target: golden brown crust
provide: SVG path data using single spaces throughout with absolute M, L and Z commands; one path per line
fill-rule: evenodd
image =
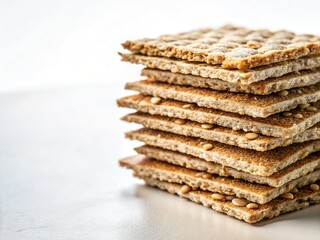
M 203 88 L 209 88 L 214 90 L 223 91 L 238 92 L 255 94 L 260 95 L 267 95 L 276 92 L 289 89 L 314 85 L 320 82 L 320 68 L 310 69 L 312 70 L 306 70 L 296 71 L 277 78 L 271 78 L 258 82 L 253 83 L 249 85 L 246 85 L 224 81 L 217 79 L 205 77 L 201 77 L 188 74 L 172 73 L 174 72 L 159 70 L 158 69 L 144 68 L 141 73 L 142 76 L 146 76 L 148 80 L 164 82 L 172 84 L 180 85 L 184 85 Z
M 204 141 L 203 139 L 197 138 L 187 137 L 175 134 L 143 128 L 138 130 L 129 132 L 126 133 L 126 137 L 132 140 L 137 140 L 149 145 L 187 154 L 204 159 L 204 160 L 217 163 L 234 168 L 238 170 L 247 172 L 254 175 L 265 176 L 269 176 L 312 153 L 320 150 L 320 140 L 316 140 L 302 143 L 293 144 L 286 147 L 281 147 L 271 150 L 263 152 L 258 152 L 253 150 L 245 149 L 220 143 L 211 141 Z M 214 147 L 208 151 L 203 148 L 203 143 L 209 143 Z
M 122 120 L 135 123 L 142 124 L 144 127 L 192 137 L 198 137 L 207 140 L 211 140 L 248 149 L 252 149 L 258 151 L 266 151 L 282 146 L 287 146 L 293 143 L 303 142 L 313 140 L 320 139 L 320 122 L 311 128 L 290 138 L 278 138 L 261 135 L 255 139 L 248 139 L 246 136 L 246 132 L 240 130 L 236 131 L 229 128 L 221 127 L 213 125 L 208 129 L 203 128 L 201 123 L 194 122 L 189 120 L 183 120 L 181 125 L 181 119 L 175 118 L 171 118 L 158 115 L 152 115 L 147 113 L 137 112 L 138 113 L 129 114 L 123 117 Z
M 206 191 L 215 192 L 230 195 L 236 195 L 237 197 L 246 199 L 260 204 L 264 204 L 276 198 L 283 193 L 287 192 L 296 187 L 301 187 L 314 182 L 320 178 L 320 170 L 316 170 L 309 174 L 294 180 L 280 187 L 275 188 L 270 186 L 252 183 L 238 179 L 231 178 L 212 175 L 210 179 L 197 176 L 201 172 L 155 160 L 139 155 L 136 156 L 120 160 L 120 165 L 134 170 L 138 176 L 157 179 L 164 181 L 182 184 L 186 184 L 193 188 L 199 188 Z M 136 160 L 140 158 L 140 162 Z
M 215 91 L 210 89 L 198 88 L 187 86 L 175 85 L 147 80 L 143 80 L 138 82 L 130 82 L 126 84 L 125 89 L 137 91 L 145 95 L 149 95 L 153 96 L 196 104 L 203 107 L 217 109 L 228 112 L 232 112 L 248 116 L 264 118 L 279 112 L 288 111 L 295 108 L 300 104 L 315 102 L 320 99 L 320 84 L 296 89 L 287 90 L 287 95 L 283 96 L 276 93 L 262 96 L 243 93 L 236 93 L 219 91 Z
M 260 132 L 264 135 L 278 137 L 291 137 L 311 127 L 320 121 L 320 112 L 312 112 L 300 109 L 298 108 L 291 111 L 292 115 L 285 117 L 281 114 L 275 114 L 267 118 L 254 118 L 249 116 L 226 112 L 218 110 L 205 108 L 194 105 L 190 108 L 186 109 L 182 107 L 187 103 L 170 100 L 162 100 L 160 104 L 151 104 L 151 97 L 142 95 L 133 95 L 118 100 L 117 102 L 120 107 L 126 107 L 135 109 L 139 111 L 154 114 L 165 116 L 174 117 L 182 119 L 188 119 L 195 122 L 215 124 L 224 127 L 241 129 L 245 131 L 256 132 Z M 295 114 L 302 114 L 303 118 L 294 118 Z M 319 109 L 320 107 L 320 101 L 314 104 L 314 106 Z
M 149 68 L 167 70 L 174 73 L 189 74 L 196 76 L 198 76 L 215 79 L 220 79 L 224 81 L 246 85 L 250 84 L 271 78 L 279 77 L 292 72 L 320 67 L 320 57 L 318 56 L 306 57 L 288 61 L 259 67 L 254 69 L 250 69 L 245 71 L 224 69 L 217 65 L 211 65 L 168 58 L 160 57 L 155 57 L 140 55 L 119 53 L 124 61 L 136 64 L 142 64 Z
M 316 191 L 311 191 L 308 186 L 300 188 L 298 192 L 294 194 L 294 198 L 292 199 L 277 198 L 268 203 L 261 205 L 259 205 L 257 209 L 250 209 L 246 207 L 242 207 L 236 206 L 229 201 L 216 200 L 211 197 L 212 193 L 207 191 L 199 190 L 193 190 L 187 193 L 182 193 L 180 189 L 183 185 L 175 183 L 171 183 L 150 178 L 142 178 L 146 184 L 156 187 L 160 189 L 165 190 L 172 194 L 176 194 L 181 197 L 182 197 L 211 208 L 216 211 L 224 213 L 230 216 L 244 221 L 250 223 L 255 223 L 260 221 L 264 219 L 269 219 L 274 218 L 280 215 L 288 212 L 295 211 L 305 208 L 313 204 L 318 204 L 320 201 L 320 190 Z
M 134 41 L 126 41 L 122 46 L 132 52 L 152 56 L 171 57 L 191 61 L 204 62 L 210 64 L 222 64 L 222 67 L 229 69 L 235 68 L 244 70 L 260 66 L 289 60 L 320 53 L 320 37 L 311 35 L 297 35 L 291 32 L 285 31 L 279 31 L 273 32 L 266 30 L 252 30 L 244 28 L 231 26 L 225 26 L 215 29 L 201 29 L 173 35 L 165 35 L 158 38 L 148 39 L 147 38 Z
M 265 177 L 259 176 L 254 175 L 215 163 L 206 161 L 200 158 L 194 157 L 190 155 L 184 154 L 174 151 L 167 150 L 162 148 L 147 145 L 142 146 L 135 149 L 137 153 L 142 154 L 148 157 L 152 158 L 172 164 L 203 172 L 207 172 L 211 174 L 217 174 L 221 176 L 237 178 L 238 179 L 242 179 L 246 181 L 261 184 L 265 184 L 274 187 L 279 187 L 295 179 L 303 176 L 311 172 L 320 167 L 320 152 L 314 153 L 305 158 L 300 160 L 281 170 L 275 173 L 270 176 Z

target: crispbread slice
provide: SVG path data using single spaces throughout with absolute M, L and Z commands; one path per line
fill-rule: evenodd
M 145 95 L 150 95 L 158 97 L 191 103 L 194 103 L 201 107 L 212 108 L 254 117 L 265 118 L 276 113 L 287 111 L 295 108 L 300 104 L 304 104 L 318 101 L 320 98 L 320 84 L 297 89 L 288 90 L 286 97 L 276 93 L 264 96 L 259 96 L 250 94 L 225 92 L 187 86 L 174 85 L 153 81 L 143 80 L 138 82 L 130 82 L 126 84 L 126 89 L 137 91 Z
M 143 128 L 135 131 L 127 132 L 126 137 L 132 140 L 137 140 L 149 145 L 187 154 L 204 159 L 204 160 L 217 163 L 256 175 L 261 176 L 269 176 L 307 156 L 311 153 L 320 150 L 320 140 L 317 140 L 301 143 L 292 144 L 286 147 L 281 147 L 271 150 L 263 152 L 258 152 L 253 150 L 245 149 L 216 142 L 210 141 L 204 141 L 204 139 L 188 137 L 156 130 L 146 129 Z M 209 143 L 213 146 L 212 150 L 205 150 L 202 145 Z
M 303 58 L 261 67 L 251 70 L 244 71 L 223 69 L 219 66 L 215 66 L 179 60 L 160 57 L 153 57 L 140 55 L 119 53 L 122 58 L 122 61 L 124 61 L 136 64 L 141 64 L 149 68 L 153 68 L 157 69 L 166 70 L 176 73 L 187 74 L 216 79 L 220 79 L 224 81 L 246 85 L 250 84 L 271 78 L 279 77 L 292 72 L 320 67 L 320 56 Z
M 187 119 L 198 122 L 203 123 L 217 124 L 217 125 L 235 129 L 253 132 L 260 132 L 264 135 L 278 137 L 288 138 L 296 135 L 311 127 L 320 121 L 320 111 L 313 112 L 307 111 L 304 109 L 296 109 L 291 111 L 292 115 L 290 116 L 283 116 L 283 114 L 275 114 L 267 118 L 255 118 L 248 116 L 200 107 L 182 102 L 170 100 L 162 100 L 160 104 L 155 104 L 151 103 L 151 97 L 142 95 L 132 95 L 134 96 L 125 97 L 117 101 L 119 106 L 137 109 L 138 111 L 165 116 L 174 117 L 182 119 Z M 320 101 L 313 104 L 318 110 L 320 107 Z M 303 118 L 296 118 L 295 114 L 301 114 Z
M 148 77 L 149 80 L 164 82 L 172 84 L 193 86 L 194 87 L 206 88 L 210 88 L 214 90 L 223 91 L 239 92 L 255 94 L 262 95 L 266 95 L 284 90 L 300 87 L 310 86 L 316 84 L 320 82 L 320 68 L 308 70 L 297 71 L 293 73 L 290 73 L 280 77 L 267 79 L 259 82 L 253 83 L 249 85 L 245 85 L 223 81 L 219 79 L 201 77 L 188 74 L 173 73 L 169 71 L 158 70 L 158 69 L 146 68 L 142 70 L 141 75 Z
M 280 146 L 287 146 L 291 144 L 313 140 L 320 139 L 320 123 L 317 124 L 301 133 L 289 138 L 278 138 L 261 135 L 257 138 L 251 140 L 246 137 L 246 132 L 242 131 L 236 131 L 229 128 L 221 127 L 216 125 L 209 129 L 201 127 L 203 124 L 188 120 L 184 120 L 156 115 L 152 115 L 147 113 L 137 112 L 135 113 L 129 114 L 123 117 L 122 120 L 135 123 L 142 124 L 144 127 L 173 133 L 193 137 L 198 137 L 203 139 L 215 141 L 248 149 L 252 149 L 258 151 L 265 151 L 273 149 Z
M 227 68 L 249 69 L 258 66 L 294 59 L 301 57 L 320 53 L 320 37 L 311 35 L 297 35 L 291 32 L 285 31 L 252 30 L 241 27 L 237 27 L 229 25 L 214 29 L 201 29 L 173 35 L 164 35 L 157 38 L 146 38 L 134 41 L 128 41 L 122 44 L 124 48 L 136 53 L 157 56 L 172 57 L 192 61 L 205 62 L 211 64 L 222 64 L 222 67 Z
M 182 184 L 171 183 L 150 178 L 142 178 L 146 184 L 156 187 L 160 189 L 165 190 L 172 194 L 176 194 L 181 197 L 182 197 L 211 208 L 216 211 L 224 213 L 230 216 L 244 221 L 250 223 L 255 223 L 260 221 L 264 219 L 271 219 L 276 217 L 282 214 L 290 212 L 299 210 L 310 206 L 310 205 L 320 203 L 320 190 L 316 191 L 312 191 L 308 186 L 299 189 L 299 192 L 295 193 L 293 199 L 277 198 L 268 203 L 259 206 L 258 209 L 250 209 L 246 207 L 240 207 L 235 205 L 230 201 L 226 201 L 216 200 L 211 197 L 212 193 L 207 191 L 197 190 L 193 190 L 187 193 L 181 193 Z
M 276 188 L 265 185 L 250 183 L 243 180 L 218 176 L 213 176 L 209 179 L 198 176 L 201 172 L 155 160 L 146 157 L 142 155 L 137 155 L 135 159 L 131 157 L 120 161 L 120 165 L 134 170 L 136 175 L 145 178 L 152 178 L 164 181 L 185 184 L 195 189 L 198 188 L 205 191 L 216 192 L 229 195 L 234 195 L 240 198 L 244 198 L 250 201 L 262 204 L 269 202 L 282 194 L 291 190 L 296 187 L 301 187 L 314 182 L 320 179 L 320 170 L 316 170 L 313 172 L 292 181 L 280 187 Z
M 173 151 L 167 150 L 161 148 L 145 145 L 134 149 L 137 153 L 142 154 L 148 157 L 163 161 L 176 165 L 188 168 L 199 171 L 207 172 L 211 174 L 217 174 L 221 176 L 232 177 L 239 179 L 242 179 L 246 181 L 262 184 L 266 184 L 273 187 L 279 187 L 293 180 L 303 176 L 311 172 L 320 167 L 320 152 L 314 153 L 303 159 L 298 161 L 279 171 L 267 177 L 258 176 L 254 175 L 241 171 L 235 169 L 230 167 L 226 167 L 220 164 L 209 162 L 199 158 Z

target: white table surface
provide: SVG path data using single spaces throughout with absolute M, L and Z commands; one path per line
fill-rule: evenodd
M 0 94 L 0 188 L 1 224 L 0 239 L 8 240 L 17 239 L 29 240 L 42 239 L 173 239 L 285 239 L 316 240 L 320 235 L 320 205 L 255 225 L 250 225 L 162 191 L 144 186 L 140 181 L 133 178 L 129 170 L 121 169 L 117 162 L 119 158 L 133 154 L 132 147 L 139 145 L 124 139 L 123 132 L 136 126 L 120 122 L 119 117 L 127 111 L 115 107 L 115 98 L 125 94 L 122 88 L 123 82 L 110 84 L 61 89 L 4 94 Z

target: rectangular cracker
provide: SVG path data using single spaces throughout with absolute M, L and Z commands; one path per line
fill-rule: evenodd
M 258 152 L 253 150 L 245 149 L 216 142 L 210 141 L 204 141 L 204 139 L 188 137 L 156 130 L 146 129 L 143 128 L 135 131 L 127 132 L 125 137 L 132 140 L 137 140 L 145 143 L 145 144 L 195 156 L 203 159 L 207 161 L 218 163 L 222 165 L 231 167 L 241 171 L 247 172 L 254 175 L 263 176 L 269 176 L 307 156 L 311 153 L 320 150 L 320 140 L 317 140 L 301 143 L 292 144 L 285 147 L 281 147 L 271 150 L 263 152 Z M 212 144 L 213 148 L 210 150 L 204 150 L 203 145 L 208 143 Z
M 314 102 L 320 100 L 320 84 L 296 89 L 286 90 L 286 96 L 276 93 L 264 96 L 241 93 L 237 93 L 217 91 L 209 89 L 200 88 L 196 88 L 188 86 L 174 85 L 153 81 L 144 80 L 136 82 L 130 82 L 126 84 L 125 89 L 137 91 L 145 95 L 148 95 L 190 103 L 194 103 L 200 106 L 208 108 L 218 109 L 223 111 L 237 113 L 241 115 L 264 118 L 279 112 L 288 111 L 295 108 L 300 104 L 304 104 Z
M 264 204 L 276 198 L 282 194 L 291 190 L 296 187 L 303 187 L 320 179 L 320 170 L 316 170 L 313 172 L 292 181 L 280 187 L 275 188 L 269 186 L 247 182 L 243 180 L 213 175 L 211 179 L 206 179 L 199 176 L 201 172 L 155 160 L 146 157 L 142 155 L 138 155 L 135 157 L 131 157 L 121 160 L 120 161 L 120 165 L 134 170 L 135 174 L 144 178 L 152 178 L 164 181 L 187 185 L 195 189 L 199 188 L 205 191 L 216 192 L 229 195 L 234 195 L 239 198 L 243 198 L 260 204 Z
M 164 70 L 170 71 L 174 73 L 189 74 L 202 77 L 216 79 L 220 79 L 224 81 L 246 85 L 272 78 L 280 77 L 286 74 L 301 70 L 317 68 L 320 67 L 320 57 L 318 56 L 308 57 L 270 65 L 256 68 L 251 70 L 242 71 L 238 70 L 232 70 L 224 69 L 219 66 L 215 66 L 180 60 L 160 57 L 155 57 L 131 54 L 119 53 L 122 58 L 122 61 L 129 62 L 135 64 L 141 64 L 149 68 Z
M 278 138 L 261 135 L 257 138 L 252 140 L 246 138 L 246 132 L 242 131 L 235 131 L 229 128 L 221 127 L 212 124 L 212 128 L 208 129 L 201 127 L 203 124 L 187 120 L 183 120 L 176 118 L 172 118 L 140 112 L 129 114 L 123 117 L 122 120 L 143 125 L 144 127 L 192 137 L 197 137 L 202 139 L 215 141 L 248 149 L 252 149 L 258 151 L 267 151 L 282 146 L 287 146 L 291 144 L 313 140 L 320 139 L 320 123 L 319 123 L 301 133 L 289 138 Z
M 205 77 L 201 77 L 188 74 L 173 73 L 169 71 L 157 70 L 159 69 L 144 68 L 141 73 L 142 76 L 146 76 L 148 80 L 164 82 L 172 84 L 180 85 L 184 85 L 203 88 L 209 88 L 215 90 L 222 91 L 239 92 L 255 94 L 262 95 L 267 95 L 276 92 L 289 89 L 314 85 L 320 82 L 320 68 L 305 70 L 297 71 L 293 73 L 290 73 L 280 77 L 267 79 L 259 82 L 253 83 L 249 85 L 241 85 L 243 84 L 229 82 L 218 79 Z
M 302 132 L 311 127 L 320 121 L 320 111 L 312 112 L 297 108 L 298 109 L 291 110 L 292 116 L 285 116 L 282 114 L 275 114 L 267 118 L 255 118 L 248 116 L 231 113 L 218 110 L 200 107 L 182 102 L 170 100 L 162 100 L 160 104 L 155 104 L 151 103 L 151 97 L 142 95 L 133 95 L 117 100 L 118 106 L 132 108 L 142 112 L 149 113 L 153 115 L 157 115 L 173 117 L 183 119 L 189 119 L 189 120 L 201 123 L 208 123 L 239 130 L 241 129 L 247 132 L 254 132 L 264 134 L 262 135 L 286 138 L 292 137 Z M 318 109 L 320 109 L 320 100 L 312 105 Z M 301 114 L 302 118 L 293 117 L 297 114 Z
M 266 184 L 272 187 L 279 187 L 293 180 L 303 176 L 320 168 L 320 152 L 313 153 L 305 158 L 296 162 L 281 170 L 271 175 L 266 177 L 253 175 L 230 167 L 226 167 L 220 164 L 215 163 L 206 161 L 200 158 L 194 157 L 190 155 L 184 154 L 174 151 L 167 150 L 160 148 L 147 145 L 142 146 L 134 149 L 137 153 L 142 154 L 148 157 L 152 158 L 172 164 L 203 172 L 207 172 L 211 174 L 216 174 L 222 176 L 231 177 L 244 180 L 249 182 L 261 184 Z
M 228 25 L 213 29 L 201 29 L 177 34 L 165 35 L 155 38 L 146 38 L 134 41 L 127 41 L 121 45 L 132 52 L 153 56 L 171 57 L 191 61 L 204 62 L 210 64 L 221 64 L 223 68 L 228 68 L 249 69 L 255 67 L 289 60 L 320 53 L 320 37 L 308 34 L 299 35 L 283 30 L 273 32 L 268 30 L 254 30 Z
M 235 218 L 252 224 L 260 221 L 264 219 L 272 219 L 282 214 L 303 209 L 311 205 L 320 203 L 320 190 L 316 191 L 312 191 L 308 186 L 300 188 L 298 192 L 294 194 L 294 199 L 289 199 L 277 198 L 268 203 L 259 206 L 258 209 L 250 209 L 246 207 L 240 207 L 235 205 L 230 201 L 226 201 L 216 200 L 211 197 L 212 192 L 197 190 L 193 190 L 187 193 L 181 193 L 182 184 L 171 183 L 150 178 L 142 178 L 145 182 L 145 183 L 149 185 L 179 196 L 213 209 L 213 210 L 224 213 Z M 318 186 L 320 182 L 317 182 Z

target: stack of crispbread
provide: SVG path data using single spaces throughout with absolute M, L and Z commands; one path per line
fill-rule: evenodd
M 135 149 L 139 155 L 120 160 L 121 166 L 132 168 L 135 176 L 144 180 L 147 184 L 191 200 L 250 223 L 254 223 L 266 218 L 272 218 L 284 213 L 307 207 L 320 201 L 320 37 L 307 34 L 299 35 L 286 31 L 252 30 L 240 27 L 225 26 L 217 29 L 205 29 L 172 35 L 165 35 L 158 38 L 127 41 L 122 46 L 131 53 L 121 53 L 122 59 L 128 62 L 147 66 L 141 71 L 146 80 L 127 83 L 126 89 L 138 91 L 138 95 L 129 96 L 118 100 L 118 106 L 134 109 L 138 112 L 124 116 L 123 120 L 144 125 L 141 129 L 126 133 L 127 138 L 140 141 L 146 144 Z

